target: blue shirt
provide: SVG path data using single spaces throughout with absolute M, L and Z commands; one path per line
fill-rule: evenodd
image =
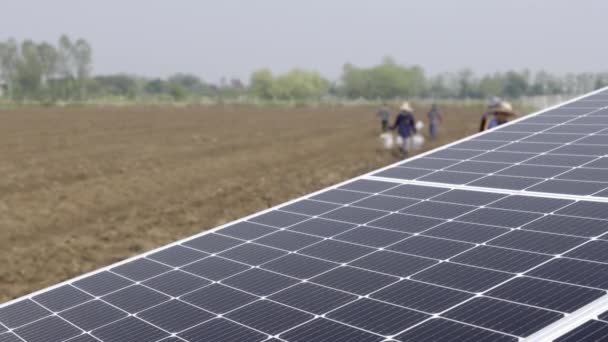
M 405 138 L 409 137 L 412 133 L 416 133 L 415 121 L 412 113 L 403 111 L 398 114 L 398 115 L 392 129 L 397 129 L 398 133 L 401 137 Z

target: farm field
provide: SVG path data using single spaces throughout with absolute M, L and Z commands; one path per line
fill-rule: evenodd
M 381 148 L 378 139 L 379 127 L 374 108 L 284 109 L 260 109 L 229 107 L 121 107 L 114 108 L 82 107 L 78 108 L 25 108 L 0 110 L 0 298 L 2 302 L 176 240 L 397 161 L 395 156 Z M 478 107 L 443 108 L 446 120 L 440 131 L 440 139 L 424 146 L 426 150 L 476 132 L 482 108 Z M 419 109 L 417 116 L 421 120 L 425 115 Z

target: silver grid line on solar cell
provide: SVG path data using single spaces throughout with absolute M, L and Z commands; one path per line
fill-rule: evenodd
M 134 257 L 98 270 L 61 283 L 54 286 L 31 294 L 0 305 L 0 309 L 7 307 L 12 304 L 29 299 L 35 301 L 34 297 L 48 292 L 74 282 L 105 271 L 112 272 L 112 269 L 120 265 L 125 265 L 133 261 L 142 259 L 153 254 L 167 249 L 171 247 L 181 246 L 187 249 L 188 246 L 182 244 L 200 237 L 213 233 L 223 236 L 221 229 L 232 226 L 237 223 L 241 222 L 245 222 L 272 212 L 282 212 L 281 208 L 291 204 L 297 203 L 305 199 L 316 201 L 312 197 L 326 192 L 332 189 L 338 189 L 354 181 L 368 179 L 381 180 L 377 177 L 373 177 L 372 174 L 395 166 L 395 164 L 387 167 L 353 179 L 344 182 L 330 188 L 321 190 L 312 194 L 296 199 L 272 208 L 254 214 L 244 218 L 221 226 L 185 239 L 176 242 L 149 252 Z M 452 189 L 481 190 L 487 193 L 494 193 L 508 195 L 512 195 L 523 194 L 530 197 L 535 197 L 569 199 L 577 201 L 591 199 L 595 202 L 605 202 L 601 198 L 586 196 L 576 196 L 568 195 L 562 196 L 555 194 L 540 193 L 499 189 L 487 188 L 479 188 L 467 186 L 462 186 L 450 184 L 434 184 L 425 182 L 390 179 L 388 181 L 397 187 L 403 184 L 409 184 L 426 185 L 434 187 L 446 189 L 446 191 Z M 528 337 L 531 338 L 538 336 L 546 336 L 541 334 L 547 331 L 547 327 L 559 326 L 560 329 L 565 329 L 560 322 L 568 325 L 568 328 L 572 328 L 583 323 L 592 314 L 598 315 L 597 308 L 593 310 L 588 308 L 592 306 L 603 307 L 606 296 L 604 295 L 601 300 L 596 300 L 586 306 L 563 318 L 559 319 L 554 323 Z M 364 270 L 375 274 L 387 276 L 391 273 L 383 273 L 383 272 L 360 267 L 356 265 L 351 265 L 352 262 L 363 259 L 368 256 L 377 252 L 385 250 L 384 248 L 371 248 L 369 252 L 361 255 L 354 259 L 346 262 L 338 263 L 338 266 L 325 271 L 314 276 L 316 277 L 338 268 L 343 267 L 347 264 L 349 268 Z M 338 322 L 342 325 L 365 331 L 361 326 L 351 326 L 348 322 L 341 321 L 328 317 L 311 314 L 308 318 L 299 324 L 295 325 L 291 325 L 287 331 L 291 331 L 309 323 L 313 320 L 318 320 L 321 316 L 325 320 Z M 393 273 L 391 275 L 394 279 L 383 286 L 375 289 L 372 293 L 377 293 L 405 279 L 409 279 L 412 277 L 424 272 L 428 269 L 433 267 L 437 264 L 432 264 L 431 266 L 423 268 L 405 277 L 395 277 Z M 502 126 L 503 127 L 517 123 L 526 118 L 539 115 L 555 108 L 569 104 L 586 97 L 603 92 L 608 88 L 605 88 L 576 99 L 574 99 L 564 104 L 552 107 Z M 245 325 L 221 314 L 222 319 L 237 325 L 241 325 L 266 336 L 268 336 L 267 340 L 280 340 L 278 335 L 276 336 L 260 330 L 249 325 Z M 446 146 L 420 155 L 410 159 L 412 161 L 423 157 L 428 154 L 443 149 L 448 148 L 453 145 L 479 137 L 487 132 L 483 132 Z M 425 322 L 429 321 L 428 317 L 398 333 L 390 335 L 383 335 L 370 330 L 368 332 L 387 339 L 403 333 L 421 325 Z M 458 320 L 453 320 L 462 325 L 474 327 L 487 331 L 494 331 L 498 332 L 504 336 L 511 336 L 521 338 L 504 331 L 498 331 L 486 326 L 479 326 Z M 316 242 L 312 245 L 326 241 L 339 241 L 344 244 L 355 246 L 365 246 L 355 242 L 336 239 L 337 235 L 330 237 L 326 237 L 321 240 Z M 464 254 L 478 246 L 482 246 L 486 243 L 474 244 L 469 248 L 454 255 L 447 259 L 453 264 L 460 265 L 459 262 L 452 259 Z M 267 246 L 272 249 L 273 247 L 253 241 L 245 240 L 240 240 L 243 242 L 225 250 L 236 249 L 241 246 L 245 245 L 256 246 Z M 252 269 L 264 269 L 266 272 L 283 276 L 289 278 L 290 276 L 283 273 L 272 271 L 256 265 L 244 271 L 231 275 L 231 277 L 248 271 Z M 467 211 L 450 219 L 446 220 L 448 222 L 457 222 L 460 217 L 465 216 L 479 208 L 484 208 L 487 206 L 470 206 L 472 211 Z M 358 208 L 357 203 L 352 203 L 336 207 L 322 214 L 325 215 L 335 211 L 337 212 L 343 208 Z M 374 218 L 372 221 L 379 220 L 390 215 L 395 214 L 404 208 L 394 211 L 383 211 L 380 216 Z M 308 282 L 299 280 L 298 278 L 294 278 L 294 283 L 285 288 L 281 288 L 279 292 Z M 159 277 L 178 269 L 183 271 L 183 269 L 166 264 L 167 272 L 156 275 Z M 465 264 L 467 267 L 482 270 L 492 270 L 496 273 L 496 269 L 482 267 L 484 266 Z M 494 285 L 490 288 L 483 291 L 485 293 L 513 279 L 512 277 L 508 277 L 507 279 Z M 525 271 L 528 272 L 550 262 L 554 258 L 550 258 Z M 443 288 L 443 285 L 435 283 L 426 283 L 424 280 L 416 279 L 413 281 L 423 284 L 432 284 L 433 286 Z M 409 235 L 416 236 L 424 236 L 423 233 L 436 227 L 432 226 L 421 231 Z M 135 282 L 136 285 L 154 292 L 156 290 L 143 283 Z M 353 223 L 353 227 L 344 232 L 351 231 L 364 226 L 367 221 L 362 224 Z M 350 301 L 342 305 L 334 308 L 329 312 L 336 312 L 341 308 L 354 303 Z M 251 294 L 262 298 L 264 302 L 274 302 L 274 300 L 258 294 L 252 293 Z M 300 222 L 280 228 L 271 227 L 278 231 L 288 231 L 289 227 L 297 224 Z M 455 306 L 461 306 L 479 297 L 475 296 L 459 303 Z M 4 330 L 14 331 L 16 327 L 9 329 L 0 325 L 0 338 L 4 332 L 7 336 Z M 432 199 L 441 195 L 441 194 L 424 199 L 420 202 L 435 202 Z M 343 291 L 338 289 L 322 284 L 314 283 L 316 286 L 330 288 L 336 291 Z M 534 308 L 534 305 L 519 302 L 515 302 L 520 306 Z M 306 313 L 306 311 L 281 303 L 295 311 Z M 312 255 L 302 254 L 309 258 L 321 260 L 326 260 Z M 291 251 L 286 255 L 299 255 L 299 250 Z M 313 219 L 322 215 L 307 215 L 307 220 Z M 364 296 L 356 295 L 357 300 L 364 298 L 369 298 L 370 293 Z M 94 296 L 93 301 L 105 302 L 105 300 Z M 498 246 L 491 247 L 502 250 L 511 250 L 511 249 Z M 285 255 L 280 255 L 273 259 L 267 260 L 266 263 L 283 257 Z M 369 193 L 366 198 L 374 196 L 382 192 Z M 323 219 L 339 222 L 340 220 L 333 218 L 329 218 L 323 217 Z M 210 255 L 220 258 L 224 258 L 224 256 L 213 253 Z M 448 322 L 453 318 L 443 316 L 441 317 Z M 231 288 L 231 286 L 222 282 L 217 282 L 226 287 Z M 408 255 L 407 253 L 401 253 L 397 251 L 390 251 L 393 253 Z M 168 302 L 164 301 L 154 306 L 161 306 Z M 240 263 L 240 261 L 232 259 L 226 259 L 236 263 Z M 496 237 L 497 238 L 512 231 L 510 228 L 507 232 Z M 451 241 L 450 239 L 434 237 L 437 239 Z M 500 301 L 508 303 L 511 301 L 504 299 L 500 299 Z M 63 321 L 74 327 L 77 327 L 66 320 Z M 603 100 L 591 100 L 589 102 L 600 102 Z M 393 306 L 399 306 L 394 303 L 385 302 Z M 502 197 L 487 204 L 502 200 Z M 247 292 L 240 288 L 233 288 L 243 292 Z M 411 311 L 417 311 L 409 307 L 404 307 Z M 552 310 L 545 307 L 542 309 L 551 312 Z M 39 320 L 42 321 L 49 317 L 45 316 Z M 398 244 L 401 240 L 399 240 L 390 245 Z M 414 217 L 419 216 L 415 214 L 407 214 Z M 452 309 L 451 307 L 442 311 L 445 312 Z M 410 236 L 404 237 L 404 240 L 410 239 Z M 571 250 L 580 247 L 578 245 L 570 249 Z M 206 324 L 210 321 L 205 321 L 199 324 Z M 110 306 L 115 307 L 112 303 L 106 303 Z M 374 227 L 374 229 L 384 229 L 381 227 Z M 483 298 L 491 298 L 484 294 Z M 382 302 L 381 300 L 374 298 L 375 301 Z M 423 256 L 415 255 L 419 258 L 424 258 Z M 552 282 L 559 283 L 559 281 L 551 280 Z M 274 234 L 271 232 L 263 236 Z M 175 297 L 169 297 L 171 301 L 171 298 L 175 301 Z M 261 226 L 265 224 L 256 223 Z M 447 289 L 451 289 L 451 287 L 444 287 Z M 232 312 L 240 308 L 235 308 Z M 87 302 L 78 304 L 83 305 Z M 281 331 L 282 336 L 285 332 Z M 437 204 L 442 201 L 436 201 Z M 55 318 L 60 316 L 51 316 Z M 34 322 L 28 322 L 29 325 Z M 210 283 L 216 284 L 215 281 Z M 517 226 L 515 229 L 521 228 Z M 250 265 L 243 263 L 249 267 Z M 427 217 L 423 215 L 421 217 Z M 567 251 L 561 254 L 567 253 Z M 581 287 L 585 287 L 583 284 Z M 192 290 L 197 291 L 198 289 Z

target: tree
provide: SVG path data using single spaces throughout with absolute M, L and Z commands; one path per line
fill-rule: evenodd
M 256 71 L 252 73 L 251 77 L 249 90 L 252 96 L 262 99 L 266 100 L 270 100 L 274 98 L 273 90 L 274 86 L 274 77 L 271 71 L 267 69 L 262 69 Z
M 40 57 L 37 44 L 30 40 L 24 40 L 21 45 L 21 57 L 17 62 L 15 82 L 17 91 L 20 99 L 31 98 L 36 99 L 40 99 L 43 74 L 43 63 Z
M 167 82 L 162 79 L 158 78 L 157 78 L 147 82 L 144 87 L 145 91 L 150 94 L 154 94 L 158 95 L 167 92 L 168 87 Z
M 417 66 L 411 67 L 405 67 L 398 64 L 390 57 L 385 57 L 382 63 L 376 66 L 369 68 L 357 68 L 350 64 L 346 64 L 343 69 L 342 84 L 342 93 L 349 98 L 364 98 L 371 99 L 380 98 L 387 99 L 401 97 L 409 97 L 418 96 L 424 93 L 426 80 L 423 69 Z
M 0 42 L 0 76 L 6 85 L 8 98 L 13 99 L 14 80 L 16 76 L 18 60 L 19 60 L 19 52 L 17 43 L 14 39 L 10 38 L 5 42 Z
M 504 78 L 504 83 L 503 92 L 505 96 L 513 98 L 519 98 L 527 94 L 528 88 L 528 78 L 526 72 L 519 73 L 514 71 L 510 71 L 505 74 Z
M 88 42 L 83 39 L 78 39 L 72 48 L 72 54 L 76 72 L 76 77 L 79 89 L 79 96 L 81 100 L 86 99 L 86 86 L 91 74 L 92 70 L 92 49 Z

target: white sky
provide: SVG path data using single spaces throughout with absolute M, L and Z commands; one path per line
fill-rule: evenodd
M 251 71 L 265 66 L 279 73 L 293 67 L 315 69 L 334 79 L 338 77 L 345 62 L 363 66 L 375 65 L 386 55 L 392 55 L 399 63 L 422 65 L 428 72 L 454 71 L 468 66 L 477 72 L 528 68 L 534 70 L 544 69 L 554 72 L 608 71 L 608 0 L 415 0 L 185 0 L 166 1 L 156 0 L 0 0 L 0 39 L 15 38 L 54 41 L 63 33 L 87 39 L 93 45 L 95 73 L 127 72 L 149 76 L 166 76 L 175 72 L 192 72 L 209 81 L 216 81 L 223 76 L 247 79 Z

